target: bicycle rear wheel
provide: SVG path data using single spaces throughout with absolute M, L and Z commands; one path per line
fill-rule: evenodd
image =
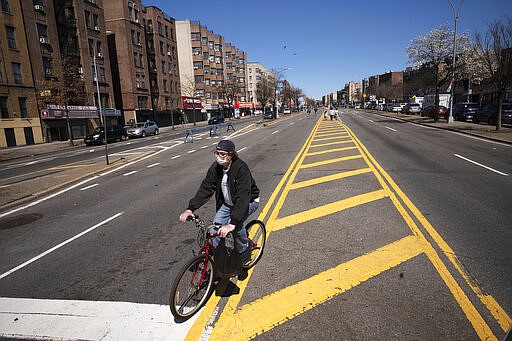
M 243 268 L 248 269 L 252 268 L 260 259 L 262 257 L 265 244 L 266 240 L 266 228 L 263 222 L 256 220 L 252 220 L 244 227 L 246 228 L 249 241 L 249 248 L 251 249 L 251 253 L 250 260 L 246 262 L 243 266 Z
M 180 271 L 173 283 L 170 296 L 170 308 L 173 315 L 179 319 L 187 319 L 196 313 L 206 302 L 213 288 L 214 272 L 214 265 L 211 258 L 207 258 L 205 254 L 200 254 L 189 261 Z

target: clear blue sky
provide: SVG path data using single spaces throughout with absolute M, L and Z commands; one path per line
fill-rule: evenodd
M 248 61 L 258 61 L 269 69 L 290 68 L 285 75 L 292 85 L 300 87 L 309 97 L 313 96 L 317 99 L 326 94 L 343 88 L 345 83 L 351 80 L 361 82 L 362 78 L 391 70 L 400 71 L 408 67 L 408 57 L 405 49 L 414 37 L 425 34 L 439 25 L 448 24 L 453 28 L 453 12 L 447 0 L 365 0 L 353 1 L 331 0 L 237 0 L 197 0 L 193 1 L 145 0 L 142 4 L 156 6 L 175 19 L 198 20 L 210 30 L 225 37 L 226 41 L 247 52 Z M 459 15 L 458 31 L 485 31 L 487 24 L 512 13 L 512 0 L 464 0 Z M 461 0 L 452 0 L 456 7 Z

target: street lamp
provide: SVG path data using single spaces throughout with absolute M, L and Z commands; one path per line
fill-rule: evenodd
M 102 124 L 104 129 L 105 147 L 105 152 L 106 164 L 109 165 L 108 150 L 108 146 L 107 125 L 106 118 L 104 114 L 102 115 L 101 99 L 99 87 L 99 78 L 96 61 L 97 52 L 95 48 L 93 58 L 95 76 L 96 86 L 98 101 L 98 105 L 100 117 L 100 120 Z
M 454 29 L 453 44 L 452 75 L 452 79 L 450 85 L 450 109 L 448 119 L 448 123 L 453 123 L 453 104 L 455 84 L 455 68 L 456 40 L 457 28 L 458 14 L 461 6 L 464 0 L 461 0 L 456 11 L 451 0 L 448 0 L 452 8 L 454 16 Z

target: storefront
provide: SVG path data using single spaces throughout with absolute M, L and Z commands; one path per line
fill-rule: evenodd
M 234 117 L 237 118 L 254 114 L 254 109 L 255 107 L 253 102 L 242 102 L 236 101 L 234 105 L 235 110 L 235 114 Z
M 183 122 L 179 123 L 186 123 L 203 121 L 207 120 L 207 114 L 206 110 L 204 110 L 203 106 L 199 97 L 192 97 L 182 96 L 182 106 L 185 114 L 183 118 Z M 195 114 L 195 119 L 193 118 Z
M 69 140 L 68 127 L 68 121 L 71 128 L 72 135 L 74 139 L 82 138 L 96 127 L 101 124 L 101 119 L 96 106 L 69 106 L 49 105 L 46 109 L 42 109 L 40 113 L 44 137 L 46 142 Z M 108 125 L 113 125 L 120 124 L 121 111 L 113 109 L 104 109 L 104 117 Z

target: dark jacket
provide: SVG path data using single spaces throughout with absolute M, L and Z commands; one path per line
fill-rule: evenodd
M 240 226 L 248 212 L 250 202 L 259 197 L 259 190 L 246 163 L 235 155 L 231 164 L 230 168 L 227 172 L 231 198 L 234 206 L 231 212 L 231 224 L 235 225 L 237 230 L 242 227 Z M 216 211 L 224 204 L 224 199 L 221 187 L 221 183 L 223 175 L 223 167 L 214 162 L 209 168 L 206 175 L 194 197 L 189 201 L 188 209 L 192 211 L 196 210 L 206 203 L 215 192 L 216 204 Z

